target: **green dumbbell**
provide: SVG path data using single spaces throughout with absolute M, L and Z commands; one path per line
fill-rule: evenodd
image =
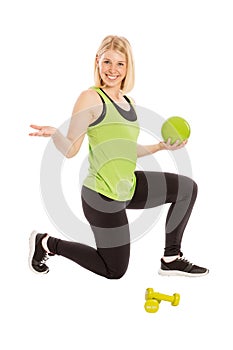
M 146 300 L 146 301 L 144 305 L 145 310 L 149 313 L 156 313 L 159 309 L 159 304 L 160 302 L 155 299 L 150 299 Z
M 145 296 L 146 302 L 144 306 L 146 311 L 152 313 L 153 313 L 157 312 L 159 308 L 159 304 L 162 300 L 165 301 L 171 302 L 171 305 L 174 306 L 178 306 L 180 301 L 180 295 L 177 293 L 173 294 L 173 296 L 171 296 L 156 292 L 154 292 L 153 288 L 148 288 L 147 287 Z

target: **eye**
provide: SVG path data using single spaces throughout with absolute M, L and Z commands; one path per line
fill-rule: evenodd
M 119 61 L 118 66 L 119 66 L 123 67 L 124 65 L 124 63 L 120 62 Z
M 104 60 L 105 65 L 106 64 L 110 64 L 110 61 L 108 60 Z

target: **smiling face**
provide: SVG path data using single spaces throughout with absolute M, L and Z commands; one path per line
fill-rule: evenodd
M 99 72 L 101 79 L 106 87 L 115 87 L 120 89 L 122 85 L 122 83 L 126 76 L 127 70 L 127 64 L 125 55 L 114 50 L 107 50 L 99 57 L 97 57 L 97 64 L 99 68 Z

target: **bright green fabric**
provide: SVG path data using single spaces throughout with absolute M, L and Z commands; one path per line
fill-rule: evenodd
M 104 119 L 97 125 L 89 126 L 87 133 L 89 142 L 89 172 L 83 184 L 87 187 L 108 197 L 119 201 L 123 201 L 131 199 L 134 193 L 136 182 L 136 178 L 134 172 L 136 167 L 137 155 L 136 147 L 139 130 L 138 121 L 129 121 L 122 116 L 107 96 L 98 88 L 94 88 L 104 99 L 106 106 L 106 114 Z

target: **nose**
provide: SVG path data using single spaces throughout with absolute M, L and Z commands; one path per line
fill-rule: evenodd
M 110 67 L 109 68 L 109 72 L 111 72 L 113 74 L 117 72 L 117 65 L 113 63 L 112 63 Z

